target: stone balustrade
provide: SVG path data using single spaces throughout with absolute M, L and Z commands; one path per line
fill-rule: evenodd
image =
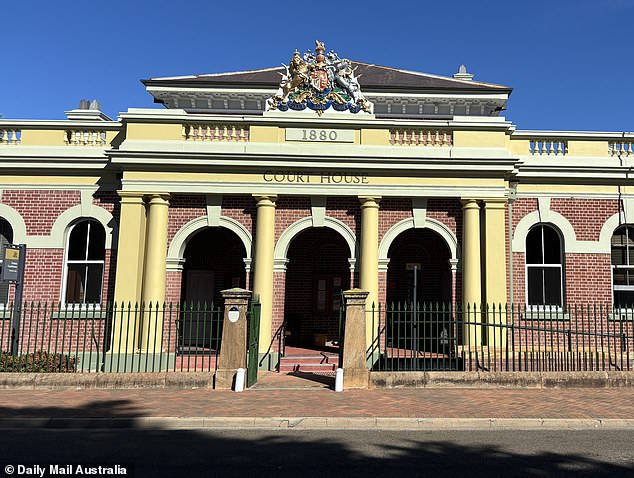
M 563 156 L 568 153 L 568 143 L 565 139 L 549 138 L 535 138 L 529 140 L 529 151 L 531 155 Z
M 107 143 L 106 131 L 94 130 L 86 130 L 74 129 L 65 131 L 64 142 L 66 145 L 75 146 L 105 146 Z
M 0 145 L 16 145 L 21 143 L 21 138 L 22 134 L 20 129 L 8 128 L 0 128 Z
M 401 129 L 390 129 L 390 144 L 397 146 L 417 146 L 440 147 L 450 147 L 453 143 L 452 131 L 440 130 L 423 130 Z
M 611 141 L 608 143 L 609 155 L 611 156 L 630 157 L 630 156 L 634 157 L 634 140 L 622 140 L 620 141 Z
M 182 126 L 182 136 L 184 140 L 189 141 L 220 142 L 249 142 L 249 126 L 240 125 L 214 124 L 187 124 Z

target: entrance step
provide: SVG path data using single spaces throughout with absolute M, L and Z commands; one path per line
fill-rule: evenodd
M 330 372 L 335 371 L 338 365 L 338 354 L 325 352 L 317 352 L 311 354 L 291 355 L 287 355 L 281 358 L 280 363 L 280 373 L 299 372 Z
M 336 363 L 325 363 L 321 364 L 317 363 L 294 363 L 290 362 L 284 363 L 283 361 L 280 365 L 280 373 L 301 372 L 331 372 L 336 371 L 337 365 Z

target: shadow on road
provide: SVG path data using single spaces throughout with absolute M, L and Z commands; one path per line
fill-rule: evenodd
M 169 430 L 146 427 L 139 412 L 128 400 L 92 402 L 81 408 L 64 408 L 61 404 L 38 408 L 20 408 L 0 407 L 0 417 L 99 417 L 124 418 L 128 429 L 75 430 L 48 428 L 0 430 L 0 471 L 8 464 L 89 463 L 134 464 L 136 477 L 213 476 L 259 477 L 278 476 L 322 477 L 327 476 L 468 476 L 472 477 L 613 476 L 633 476 L 634 470 L 631 466 L 632 432 L 626 432 L 618 443 L 605 431 L 537 432 L 520 431 L 450 432 L 418 432 L 331 430 Z M 602 446 L 622 451 L 630 456 L 613 465 L 601 455 Z M 578 441 L 571 451 L 562 445 L 561 436 L 569 436 Z M 586 448 L 593 453 L 578 451 Z

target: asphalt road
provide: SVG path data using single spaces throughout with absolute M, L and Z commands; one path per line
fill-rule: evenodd
M 634 430 L 619 431 L 601 430 L 569 431 L 401 431 L 212 430 L 40 430 L 0 430 L 0 476 L 7 465 L 15 466 L 13 476 L 28 476 L 17 474 L 17 465 L 47 465 L 54 463 L 62 465 L 79 463 L 133 465 L 135 477 L 219 476 L 260 478 L 269 476 L 322 477 L 345 476 L 386 477 L 398 476 L 473 477 L 611 476 L 634 476 Z

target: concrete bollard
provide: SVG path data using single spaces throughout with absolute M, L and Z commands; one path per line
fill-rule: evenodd
M 236 372 L 235 379 L 235 384 L 234 391 L 237 392 L 242 392 L 244 389 L 245 373 L 245 369 L 243 368 L 238 368 Z
M 337 368 L 336 372 L 335 383 L 335 392 L 342 392 L 343 390 L 343 372 L 344 372 L 342 368 Z

